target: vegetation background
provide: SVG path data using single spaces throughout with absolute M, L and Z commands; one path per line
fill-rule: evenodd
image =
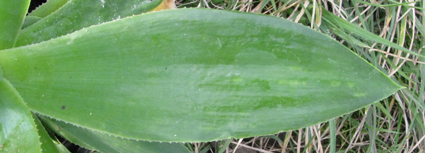
M 369 1 L 355 0 L 175 0 L 176 8 L 193 7 L 228 10 L 264 14 L 284 18 L 312 28 L 334 38 L 380 69 L 398 83 L 406 87 L 388 98 L 362 109 L 327 122 L 293 131 L 289 131 L 273 135 L 233 140 L 226 140 L 214 142 L 186 144 L 195 153 L 216 152 L 234 152 L 238 153 L 271 152 L 331 152 L 330 145 L 336 145 L 336 152 L 425 152 L 425 104 L 424 81 L 425 69 L 424 65 L 425 59 L 421 59 L 417 56 L 391 48 L 383 44 L 376 43 L 379 37 L 383 38 L 404 47 L 417 54 L 425 55 L 422 51 L 424 44 L 425 20 L 422 16 L 425 12 L 424 1 L 404 0 L 373 0 Z M 64 144 L 73 152 L 90 152 L 92 151 L 81 148 L 63 140 Z M 45 0 L 32 0 L 30 10 L 45 2 Z M 329 12 L 348 22 L 332 22 Z M 330 141 L 330 137 L 336 135 L 337 141 Z M 238 25 L 234 25 L 236 29 Z

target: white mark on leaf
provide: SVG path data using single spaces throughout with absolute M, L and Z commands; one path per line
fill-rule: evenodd
M 219 46 L 220 49 L 222 47 L 221 42 L 219 38 L 217 38 Z
M 102 7 L 104 7 L 105 0 L 100 0 L 102 3 Z

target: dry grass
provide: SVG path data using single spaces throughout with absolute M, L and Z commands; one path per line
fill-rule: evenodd
M 424 41 L 425 21 L 423 17 L 424 12 L 422 2 L 410 0 L 401 1 L 381 0 L 364 1 L 358 0 L 348 1 L 340 0 L 213 0 L 176 0 L 177 7 L 199 7 L 231 10 L 272 15 L 303 24 L 333 37 L 383 71 L 395 81 L 407 88 L 377 103 L 355 112 L 330 121 L 294 131 L 290 131 L 270 136 L 248 138 L 237 140 L 224 140 L 219 142 L 205 143 L 197 143 L 189 145 L 195 153 L 204 152 L 218 152 L 222 151 L 227 153 L 236 152 L 319 152 L 425 152 L 425 137 L 424 114 L 425 106 L 424 82 L 425 69 L 424 65 L 425 60 L 418 55 L 425 55 L 421 52 L 424 47 Z M 395 49 L 386 45 L 379 43 L 376 38 L 366 36 L 366 32 L 353 34 L 349 27 L 334 25 L 326 19 L 323 11 L 327 11 L 369 32 L 410 50 L 411 53 Z

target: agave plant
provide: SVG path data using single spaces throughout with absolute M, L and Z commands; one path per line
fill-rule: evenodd
M 155 152 L 189 152 L 182 143 L 189 142 L 202 142 L 233 138 L 240 138 L 272 134 L 283 131 L 297 129 L 325 121 L 346 114 L 383 99 L 401 88 L 383 73 L 335 40 L 297 23 L 272 16 L 209 9 L 176 9 L 147 13 L 161 4 L 161 0 L 108 1 L 104 0 L 51 0 L 26 16 L 29 0 L 2 0 L 0 4 L 0 81 L 0 150 L 14 152 L 63 152 L 63 146 L 53 143 L 56 138 L 47 132 L 53 131 L 72 142 L 87 148 L 104 152 L 132 152 L 136 151 Z

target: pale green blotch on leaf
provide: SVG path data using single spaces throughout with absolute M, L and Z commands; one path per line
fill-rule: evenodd
M 337 81 L 332 81 L 331 84 L 332 87 L 337 87 L 341 85 L 341 82 Z
M 1 66 L 0 67 L 0 83 L 3 77 L 3 72 Z

